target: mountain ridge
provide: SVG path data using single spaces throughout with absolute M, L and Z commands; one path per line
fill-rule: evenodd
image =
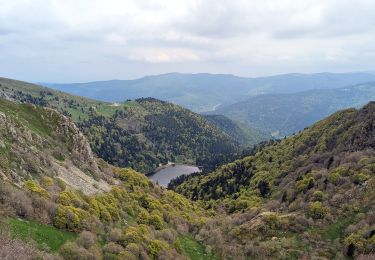
M 343 87 L 347 85 L 362 83 L 369 81 L 375 81 L 375 74 L 366 72 L 360 72 L 356 73 L 326 73 L 304 74 L 300 73 L 275 75 L 275 76 L 253 78 L 239 77 L 233 75 L 201 73 L 195 74 L 173 73 L 149 76 L 133 80 L 126 80 L 106 81 L 70 84 L 44 84 L 47 86 L 75 94 L 105 101 L 116 102 L 120 100 L 133 99 L 140 98 L 148 96 L 176 103 L 197 112 L 202 112 L 209 111 L 218 104 L 230 104 L 243 100 L 244 98 L 267 93 L 291 93 L 311 89 Z
M 272 94 L 256 96 L 234 104 L 220 107 L 215 111 L 210 112 L 205 114 L 222 114 L 232 119 L 240 121 L 269 132 L 278 133 L 274 135 L 279 138 L 297 132 L 319 120 L 338 110 L 353 107 L 357 108 L 372 100 L 375 100 L 375 81 L 368 83 L 363 83 L 356 85 L 347 86 L 342 88 L 315 90 L 309 90 L 302 92 L 287 94 Z

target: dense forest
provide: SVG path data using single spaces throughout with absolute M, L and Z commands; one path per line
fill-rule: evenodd
M 271 135 L 254 128 L 250 126 L 237 121 L 232 120 L 227 117 L 223 115 L 209 114 L 203 116 L 210 122 L 215 125 L 242 145 L 246 147 L 252 147 L 257 144 L 263 141 L 271 139 Z
M 210 124 L 202 117 L 178 106 L 151 98 L 136 100 L 125 106 L 123 110 L 116 111 L 112 117 L 108 118 L 101 116 L 93 116 L 88 119 L 78 122 L 79 127 L 92 143 L 92 148 L 99 156 L 112 164 L 120 166 L 128 166 L 144 172 L 150 172 L 160 163 L 165 163 L 169 161 L 196 164 L 202 166 L 208 170 L 212 170 L 223 162 L 227 162 L 233 159 L 239 151 L 237 142 L 214 126 Z

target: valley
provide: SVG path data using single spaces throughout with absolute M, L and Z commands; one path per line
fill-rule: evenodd
M 51 1 L 0 0 L 0 260 L 375 260 L 375 0 L 313 0 L 291 1 L 267 0 L 238 1 L 218 0 L 55 0 Z
M 340 110 L 302 130 L 280 140 L 273 138 L 246 123 L 221 115 L 200 115 L 174 104 L 152 98 L 144 98 L 113 104 L 79 97 L 24 82 L 1 78 L 0 83 L 0 177 L 0 230 L 5 244 L 0 249 L 7 251 L 12 247 L 23 247 L 16 254 L 21 260 L 28 255 L 44 258 L 83 259 L 292 259 L 317 258 L 332 259 L 339 258 L 372 257 L 373 249 L 374 211 L 374 140 L 375 104 L 371 102 L 360 108 L 366 94 L 371 99 L 372 83 L 361 84 L 349 88 L 321 91 L 334 104 L 332 96 L 338 93 L 348 93 L 359 108 Z M 287 95 L 309 96 L 315 91 Z M 22 237 L 27 231 L 36 234 Z M 257 104 L 258 111 L 264 108 Z M 346 94 L 339 97 L 342 101 Z

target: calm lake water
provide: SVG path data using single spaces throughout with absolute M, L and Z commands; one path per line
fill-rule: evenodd
M 185 165 L 181 165 L 177 164 L 177 165 L 168 167 L 156 172 L 155 174 L 149 176 L 149 177 L 152 181 L 157 182 L 163 187 L 167 187 L 169 182 L 173 179 L 181 175 L 186 174 L 190 174 L 196 172 L 200 172 L 199 168 L 195 166 Z

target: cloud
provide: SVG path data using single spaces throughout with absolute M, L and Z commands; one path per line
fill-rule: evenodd
M 0 70 L 6 76 L 35 81 L 79 81 L 116 78 L 132 78 L 144 75 L 171 71 L 194 72 L 231 73 L 247 76 L 251 76 L 287 72 L 342 71 L 374 69 L 373 55 L 375 50 L 375 2 L 371 0 L 235 0 L 39 0 L 0 0 L 0 54 L 2 58 Z

